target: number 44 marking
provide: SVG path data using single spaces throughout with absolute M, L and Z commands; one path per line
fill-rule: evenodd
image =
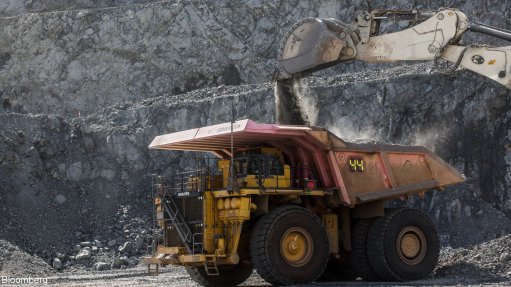
M 354 172 L 363 172 L 365 169 L 365 163 L 363 159 L 361 158 L 352 158 L 348 160 L 350 172 L 351 171 Z

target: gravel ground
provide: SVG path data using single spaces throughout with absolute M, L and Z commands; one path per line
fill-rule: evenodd
M 183 268 L 167 268 L 158 276 L 148 276 L 143 267 L 126 270 L 109 271 L 108 273 L 96 273 L 84 275 L 82 274 L 75 275 L 66 273 L 61 276 L 50 277 L 48 281 L 49 285 L 67 286 L 167 286 L 197 286 L 188 276 Z M 312 286 L 440 286 L 510 286 L 511 279 L 494 280 L 467 278 L 435 278 L 433 279 L 402 283 L 392 282 L 374 282 L 354 281 L 319 283 L 309 284 Z M 241 286 L 270 286 L 255 273 Z
M 492 280 L 507 280 L 511 279 L 511 235 L 509 234 L 502 237 L 477 245 L 465 248 L 444 248 L 441 253 L 439 264 L 435 272 L 435 277 L 456 278 L 484 278 Z
M 30 255 L 16 246 L 4 240 L 0 240 L 0 276 L 7 276 L 20 277 L 28 275 L 33 276 L 53 276 L 57 274 L 45 261 L 38 257 Z
M 316 286 L 440 286 L 511 286 L 511 234 L 477 245 L 455 249 L 447 247 L 442 249 L 438 266 L 429 279 L 405 283 L 387 282 L 366 282 L 360 281 L 317 283 L 311 285 Z M 38 277 L 48 277 L 48 285 L 70 286 L 197 286 L 186 273 L 183 267 L 170 267 L 162 268 L 159 276 L 148 276 L 145 267 L 141 264 L 132 268 L 118 270 L 92 271 L 78 270 L 57 272 L 52 270 L 44 261 L 37 257 L 29 255 L 5 241 L 0 241 L 0 276 L 22 277 L 27 276 Z M 255 273 L 245 282 L 244 286 L 270 286 Z

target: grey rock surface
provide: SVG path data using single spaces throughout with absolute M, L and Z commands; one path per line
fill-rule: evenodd
M 155 2 L 159 0 L 102 0 L 98 1 L 94 0 L 76 0 L 72 1 L 62 0 L 3 0 L 0 4 L 0 17 L 10 17 L 28 13 L 47 12 L 68 10 L 105 8 L 128 5 Z
M 179 94 L 199 88 L 246 83 L 268 82 L 274 69 L 277 49 L 283 35 L 295 22 L 304 17 L 333 17 L 351 23 L 360 11 L 379 8 L 406 9 L 416 8 L 426 10 L 442 7 L 459 7 L 476 20 L 504 28 L 510 28 L 510 1 L 475 2 L 471 1 L 441 1 L 413 2 L 397 0 L 372 2 L 359 0 L 346 2 L 301 0 L 287 1 L 224 1 L 202 0 L 163 1 L 138 5 L 118 6 L 113 2 L 131 4 L 151 1 L 101 1 L 100 5 L 89 1 L 79 1 L 69 5 L 66 1 L 9 1 L 7 7 L 27 7 L 28 3 L 37 8 L 27 10 L 40 11 L 94 7 L 100 8 L 29 14 L 0 19 L 0 112 L 51 113 L 74 117 L 91 113 L 102 107 L 118 103 L 134 102 L 158 96 Z M 350 64 L 323 73 L 355 71 L 361 69 L 381 69 L 382 65 Z M 495 41 L 468 35 L 467 42 L 480 40 L 489 45 Z M 74 165 L 69 176 L 80 176 L 80 167 Z M 385 24 L 383 30 L 390 30 L 398 24 Z M 83 143 L 90 148 L 93 143 L 87 138 Z

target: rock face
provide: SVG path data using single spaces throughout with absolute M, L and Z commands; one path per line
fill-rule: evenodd
M 93 253 L 91 247 L 77 245 L 76 252 L 70 252 L 76 243 L 88 241 L 92 247 L 101 248 L 93 238 L 101 233 L 104 246 L 115 253 L 124 242 L 134 241 L 138 250 L 144 247 L 144 241 L 134 230 L 148 230 L 152 224 L 150 186 L 152 173 L 171 173 L 192 166 L 195 153 L 148 151 L 147 146 L 155 135 L 229 121 L 231 117 L 230 107 L 234 105 L 236 118 L 249 118 L 261 122 L 275 122 L 275 100 L 269 80 L 274 66 L 275 51 L 282 35 L 295 21 L 306 16 L 336 17 L 350 23 L 358 11 L 370 8 L 411 8 L 403 1 L 387 1 L 381 2 L 351 1 L 342 7 L 335 1 L 250 1 L 245 3 L 220 1 L 165 1 L 146 4 L 99 9 L 28 14 L 0 19 L 0 177 L 0 238 L 8 240 L 28 251 L 49 259 L 59 252 L 87 257 Z M 389 66 L 357 64 L 342 66 L 303 80 L 298 103 L 310 123 L 326 127 L 345 139 L 360 138 L 399 144 L 417 144 L 429 147 L 467 176 L 467 183 L 441 192 L 429 192 L 425 200 L 412 199 L 401 204 L 420 208 L 432 216 L 439 227 L 443 243 L 456 246 L 483 241 L 511 231 L 511 93 L 489 80 L 467 72 L 457 72 L 453 77 L 436 73 L 429 64 L 406 66 Z M 431 1 L 418 8 L 459 7 L 477 19 L 499 27 L 510 28 L 509 2 L 489 1 L 478 3 L 455 1 Z M 20 5 L 21 12 L 59 10 L 60 1 L 40 1 L 42 10 L 30 10 L 25 2 L 10 1 L 10 7 Z M 113 269 L 129 265 L 131 261 L 117 254 L 112 264 Z M 136 220 L 136 226 L 132 226 L 125 213 L 118 210 L 129 207 Z
M 26 13 L 45 12 L 59 11 L 66 10 L 105 8 L 125 5 L 147 3 L 159 1 L 157 0 L 103 0 L 99 1 L 83 0 L 76 0 L 72 1 L 62 0 L 4 0 L 0 5 L 0 17 L 14 16 Z
M 118 0 L 102 1 L 99 5 L 92 1 L 77 1 L 73 5 L 66 1 L 40 0 L 36 1 L 8 1 L 4 7 L 12 7 L 21 11 L 45 11 L 95 7 L 114 6 L 106 9 L 91 9 L 23 15 L 0 19 L 0 70 L 1 110 L 25 113 L 54 113 L 73 117 L 91 113 L 101 107 L 118 103 L 132 102 L 168 94 L 177 94 L 203 87 L 265 82 L 269 80 L 274 69 L 276 52 L 282 36 L 295 22 L 304 17 L 333 17 L 351 23 L 360 11 L 377 8 L 412 9 L 436 9 L 440 7 L 458 7 L 468 13 L 473 19 L 504 28 L 509 28 L 510 10 L 509 1 L 472 2 L 458 1 L 432 1 L 417 3 L 416 8 L 406 1 L 350 1 L 343 6 L 336 1 L 297 0 L 293 1 L 250 1 L 243 3 L 238 1 L 192 0 L 155 2 L 142 5 L 116 6 L 120 4 L 152 2 L 141 0 Z M 337 70 L 353 71 L 353 64 Z M 384 24 L 383 30 L 392 30 L 393 25 Z
M 118 220 L 115 214 L 120 206 L 131 206 L 133 215 L 151 227 L 151 172 L 171 172 L 193 164 L 192 154 L 153 152 L 149 153 L 147 146 L 155 135 L 193 127 L 228 121 L 232 115 L 224 109 L 233 102 L 237 109 L 237 115 L 249 117 L 261 121 L 273 121 L 273 98 L 270 84 L 258 86 L 246 86 L 200 90 L 181 96 L 155 98 L 132 106 L 126 105 L 110 107 L 90 118 L 66 119 L 58 116 L 9 114 L 0 114 L 0 177 L 7 183 L 0 186 L 0 209 L 5 216 L 0 216 L 0 238 L 4 238 L 43 256 L 48 252 L 70 252 L 76 242 L 76 237 L 90 241 L 95 234 L 120 234 L 123 230 L 124 213 Z M 69 170 L 78 161 L 82 167 L 80 177 L 69 177 Z M 125 242 L 123 238 L 107 237 L 108 246 L 112 248 Z M 106 169 L 113 170 L 115 175 L 110 179 L 101 176 L 101 171 Z M 61 205 L 54 200 L 58 194 L 65 194 L 67 200 Z M 95 143 L 91 150 L 83 143 L 89 140 Z

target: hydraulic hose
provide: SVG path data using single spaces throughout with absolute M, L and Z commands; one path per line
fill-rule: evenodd
M 501 39 L 509 41 L 511 41 L 511 31 L 509 31 L 502 29 L 482 24 L 474 23 L 470 23 L 469 28 L 470 31 L 479 33 L 495 37 Z

